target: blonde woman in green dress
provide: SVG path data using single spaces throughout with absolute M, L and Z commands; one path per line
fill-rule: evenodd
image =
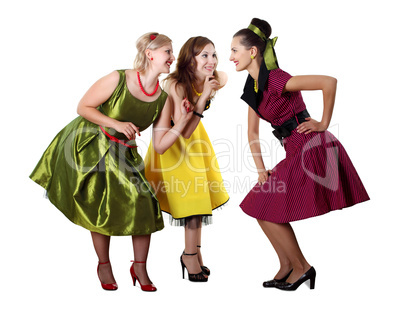
M 102 287 L 106 290 L 117 290 L 117 285 L 113 275 L 109 257 L 110 236 L 132 236 L 134 260 L 130 270 L 134 284 L 138 281 L 143 291 L 156 291 L 155 287 L 148 276 L 146 266 L 151 234 L 162 229 L 164 225 L 158 201 L 150 185 L 145 178 L 143 161 L 137 150 L 135 139 L 138 134 L 153 123 L 153 144 L 158 153 L 164 153 L 179 137 L 192 115 L 191 106 L 187 100 L 183 100 L 180 119 L 174 127 L 170 126 L 171 109 L 166 92 L 159 87 L 158 75 L 170 72 L 170 66 L 175 59 L 170 39 L 164 35 L 156 33 L 146 33 L 136 41 L 138 52 L 134 64 L 134 69 L 114 71 L 93 84 L 79 102 L 77 111 L 80 116 L 68 124 L 53 140 L 30 176 L 30 178 L 46 189 L 49 200 L 72 222 L 91 231 L 92 239 L 99 261 L 97 271 Z

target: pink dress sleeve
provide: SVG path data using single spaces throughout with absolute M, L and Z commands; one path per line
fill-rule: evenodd
M 288 73 L 280 69 L 271 70 L 271 71 L 269 75 L 269 81 L 268 85 L 269 89 L 279 97 L 281 96 L 284 88 L 287 82 L 292 76 Z

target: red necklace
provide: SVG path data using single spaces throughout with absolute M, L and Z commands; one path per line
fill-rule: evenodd
M 159 86 L 159 82 L 158 80 L 154 91 L 150 94 L 149 94 L 145 91 L 143 87 L 140 79 L 140 75 L 138 71 L 137 74 L 137 76 L 139 85 L 142 92 L 147 96 L 153 96 L 156 92 Z

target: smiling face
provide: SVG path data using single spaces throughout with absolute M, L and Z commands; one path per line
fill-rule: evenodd
M 217 63 L 217 57 L 216 53 L 215 48 L 210 42 L 209 45 L 208 43 L 196 57 L 195 55 L 196 67 L 196 76 L 202 79 L 206 77 L 207 76 L 212 76 L 215 69 L 216 69 Z
M 252 53 L 251 50 L 253 49 L 248 49 L 244 46 L 241 43 L 241 38 L 239 37 L 234 37 L 231 44 L 231 50 L 230 61 L 234 62 L 236 66 L 236 71 L 242 71 L 248 68 L 252 61 L 251 57 Z
M 175 58 L 173 54 L 173 49 L 171 44 L 168 44 L 156 49 L 148 52 L 148 58 L 153 59 L 151 65 L 156 68 L 162 73 L 169 73 L 170 71 L 170 67 L 173 62 Z

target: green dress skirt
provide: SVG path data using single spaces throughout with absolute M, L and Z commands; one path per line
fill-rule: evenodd
M 135 141 L 127 141 L 124 135 L 112 129 L 101 127 L 81 117 L 77 117 L 58 133 L 43 155 L 30 177 L 34 181 L 46 189 L 49 200 L 69 219 L 74 223 L 91 231 L 107 235 L 146 235 L 162 229 L 164 226 L 159 204 L 152 188 L 145 178 L 143 161 L 136 148 Z M 112 95 L 106 102 L 97 108 L 104 114 L 119 121 L 131 122 L 142 131 L 151 125 L 159 116 L 167 98 L 167 93 L 163 91 L 155 102 L 144 102 L 134 97 L 127 88 L 125 70 L 119 70 L 120 78 L 119 83 Z

